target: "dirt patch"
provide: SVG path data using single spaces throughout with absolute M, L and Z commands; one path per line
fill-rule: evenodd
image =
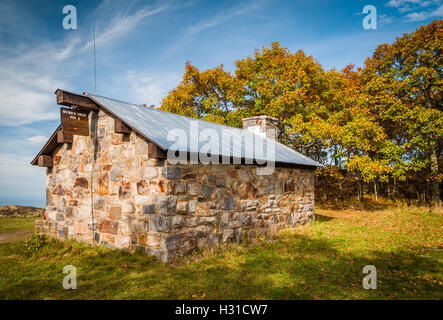
M 19 232 L 0 234 L 0 243 L 5 243 L 17 241 L 24 240 L 30 237 L 33 233 L 34 232 L 17 231 Z

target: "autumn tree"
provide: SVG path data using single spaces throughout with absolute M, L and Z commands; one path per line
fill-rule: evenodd
M 161 106 L 161 110 L 181 114 L 190 117 L 201 119 L 212 122 L 233 126 L 240 126 L 242 120 L 235 116 L 235 110 L 242 104 L 244 95 L 244 90 L 236 78 L 232 76 L 229 72 L 224 71 L 222 65 L 212 69 L 201 72 L 189 62 L 186 62 L 186 70 L 182 82 L 164 98 Z
M 439 183 L 442 177 L 439 166 L 443 144 L 442 89 L 442 20 L 437 20 L 427 26 L 421 26 L 415 33 L 401 35 L 392 45 L 381 44 L 361 69 L 350 65 L 340 71 L 332 70 L 325 71 L 314 58 L 306 55 L 302 50 L 292 53 L 277 42 L 254 52 L 253 56 L 236 61 L 233 75 L 221 66 L 201 72 L 188 61 L 182 82 L 164 98 L 161 109 L 167 111 L 241 128 L 241 118 L 264 114 L 280 118 L 280 141 L 328 166 L 317 173 L 317 177 L 327 176 L 327 180 L 335 179 L 343 197 L 343 184 L 357 182 L 359 200 L 362 196 L 362 184 L 372 185 L 376 197 L 381 184 L 387 184 L 388 194 L 395 194 L 397 183 L 406 181 L 412 177 L 422 177 L 432 184 L 432 203 L 439 203 Z
M 271 47 L 256 51 L 253 56 L 237 61 L 235 75 L 245 89 L 246 93 L 241 113 L 243 117 L 264 114 L 280 118 L 280 140 L 286 144 L 318 161 L 326 161 L 328 154 L 327 150 L 330 144 L 328 118 L 333 113 L 331 109 L 335 105 L 328 102 L 330 94 L 326 82 L 327 76 L 322 67 L 313 57 L 307 55 L 301 50 L 293 53 L 276 42 L 271 44 Z
M 320 64 L 311 57 L 305 55 L 303 50 L 293 54 L 276 43 L 272 43 L 270 48 L 264 48 L 255 52 L 253 57 L 249 57 L 236 61 L 235 76 L 223 70 L 223 66 L 218 67 L 201 72 L 189 63 L 186 64 L 186 71 L 182 81 L 163 101 L 161 109 L 165 111 L 173 112 L 218 123 L 240 127 L 242 118 L 265 114 L 281 119 L 280 128 L 281 135 L 279 139 L 318 160 L 323 160 L 327 155 L 324 149 L 326 137 L 318 126 L 310 125 L 315 122 L 321 122 L 326 125 L 329 104 L 325 102 L 325 74 Z
M 439 184 L 441 180 L 441 176 L 438 163 L 443 148 L 442 77 L 443 59 L 442 55 L 443 47 L 443 20 L 436 20 L 426 26 L 422 26 L 412 33 L 401 35 L 392 45 L 384 44 L 378 46 L 371 58 L 367 59 L 365 63 L 366 71 L 370 78 L 366 85 L 370 90 L 372 87 L 372 96 L 381 101 L 374 107 L 377 112 L 381 112 L 381 120 L 390 133 L 390 140 L 395 144 L 399 145 L 407 151 L 407 163 L 411 170 L 424 173 L 432 185 L 432 201 L 435 205 L 440 203 L 440 193 Z

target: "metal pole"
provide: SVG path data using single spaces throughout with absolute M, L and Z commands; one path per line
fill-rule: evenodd
M 95 33 L 95 29 L 93 29 L 93 34 L 94 50 L 94 92 L 96 95 L 96 48 L 95 37 L 96 39 Z

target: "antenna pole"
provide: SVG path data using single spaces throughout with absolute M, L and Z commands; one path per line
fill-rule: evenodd
M 95 33 L 95 29 L 93 29 L 93 35 L 94 51 L 94 92 L 96 95 L 96 50 L 95 37 L 96 39 Z
M 93 245 L 96 241 L 95 237 L 96 227 L 94 221 L 94 188 L 93 184 L 94 180 L 94 168 L 96 157 L 97 148 L 96 150 L 97 138 L 97 113 L 93 111 L 91 113 L 91 125 L 93 122 L 93 134 L 92 138 L 93 146 L 93 152 L 91 162 L 92 166 L 91 167 L 91 183 L 90 181 L 91 187 L 91 220 L 92 240 Z M 94 92 L 96 95 L 96 56 L 95 33 L 95 29 L 93 29 L 94 56 Z

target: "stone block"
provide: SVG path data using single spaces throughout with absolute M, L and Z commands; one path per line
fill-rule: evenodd
M 161 238 L 161 248 L 166 251 L 169 251 L 178 249 L 180 244 L 180 239 L 179 235 L 175 234 L 170 234 L 172 235 L 167 235 Z
M 173 188 L 173 193 L 182 194 L 187 192 L 187 186 L 186 182 L 180 181 L 179 182 L 175 182 Z
M 163 167 L 162 170 L 162 178 L 169 179 L 180 179 L 182 175 L 182 171 L 181 168 L 177 167 Z
M 203 184 L 202 186 L 201 184 L 201 193 L 203 197 L 209 197 L 212 193 L 214 191 L 214 187 L 207 185 Z
M 232 242 L 234 239 L 234 230 L 230 229 L 225 229 L 222 234 L 222 243 Z
M 175 214 L 176 210 L 177 202 L 177 198 L 174 196 L 165 196 L 160 199 L 160 213 L 164 215 L 171 215 Z
M 149 185 L 147 181 L 143 180 L 136 182 L 137 193 L 140 195 L 148 195 L 149 193 Z
M 113 166 L 110 172 L 109 180 L 110 179 L 112 181 L 120 181 L 123 177 L 123 170 L 118 166 Z
M 135 210 L 134 206 L 131 201 L 132 200 L 125 200 L 121 202 L 122 213 L 125 214 L 130 214 L 135 212 Z
M 131 197 L 131 193 L 132 187 L 130 182 L 128 181 L 121 181 L 119 187 L 119 198 L 122 199 L 127 199 Z
M 153 179 L 158 177 L 158 169 L 154 167 L 146 167 L 144 170 L 144 178 L 147 179 Z
M 149 221 L 150 230 L 158 232 L 170 232 L 171 228 L 171 218 L 169 217 L 157 216 L 153 216 Z
M 109 220 L 104 220 L 100 222 L 99 221 L 98 228 L 99 232 L 104 233 L 117 234 L 118 228 L 118 222 Z
M 134 234 L 141 234 L 149 231 L 149 226 L 146 221 L 140 220 L 131 220 L 129 224 L 129 233 Z
M 209 235 L 208 236 L 208 246 L 211 247 L 212 247 L 219 244 L 221 240 L 222 236 L 222 233 L 213 233 Z
M 215 226 L 218 223 L 219 217 L 215 216 L 213 217 L 201 217 L 200 219 L 200 223 L 202 224 Z
M 186 201 L 178 201 L 176 209 L 177 213 L 186 214 L 188 213 L 189 207 L 189 203 Z
M 161 236 L 157 235 L 147 235 L 146 245 L 149 247 L 153 248 L 158 247 L 160 246 Z
M 225 197 L 222 207 L 222 209 L 227 210 L 235 210 L 236 208 L 236 201 L 234 197 Z
M 157 210 L 157 205 L 155 204 L 149 204 L 147 205 L 143 205 L 142 208 L 142 213 L 145 214 L 155 214 Z
M 219 227 L 220 229 L 224 229 L 228 227 L 229 221 L 229 214 L 228 212 L 224 212 L 221 216 Z
M 63 226 L 58 226 L 57 229 L 57 233 L 59 238 L 62 239 L 66 238 L 68 234 L 68 228 Z
M 197 205 L 197 201 L 196 200 L 193 200 L 189 201 L 189 212 L 192 213 L 196 212 Z
M 242 225 L 240 221 L 230 221 L 229 224 L 229 228 L 233 228 L 232 229 L 241 227 L 241 225 Z
M 244 212 L 240 213 L 240 221 L 243 226 L 247 226 L 251 225 L 252 221 L 252 218 L 250 214 L 246 213 L 242 213 Z
M 68 218 L 73 216 L 73 208 L 71 207 L 65 207 L 64 212 L 65 216 L 68 217 Z
M 104 208 L 105 203 L 105 199 L 103 197 L 99 196 L 95 196 L 94 199 L 94 210 L 100 210 Z
M 185 225 L 188 227 L 193 227 L 197 226 L 200 222 L 200 217 L 192 217 L 190 218 L 186 218 L 185 221 Z
M 183 227 L 184 225 L 184 218 L 185 217 L 178 215 L 172 217 L 172 225 L 173 229 L 179 229 Z
M 199 185 L 196 183 L 192 183 L 188 184 L 188 194 L 192 196 L 196 196 L 199 195 Z
M 208 179 L 208 183 L 211 184 L 215 185 L 216 183 L 216 176 L 209 176 Z

